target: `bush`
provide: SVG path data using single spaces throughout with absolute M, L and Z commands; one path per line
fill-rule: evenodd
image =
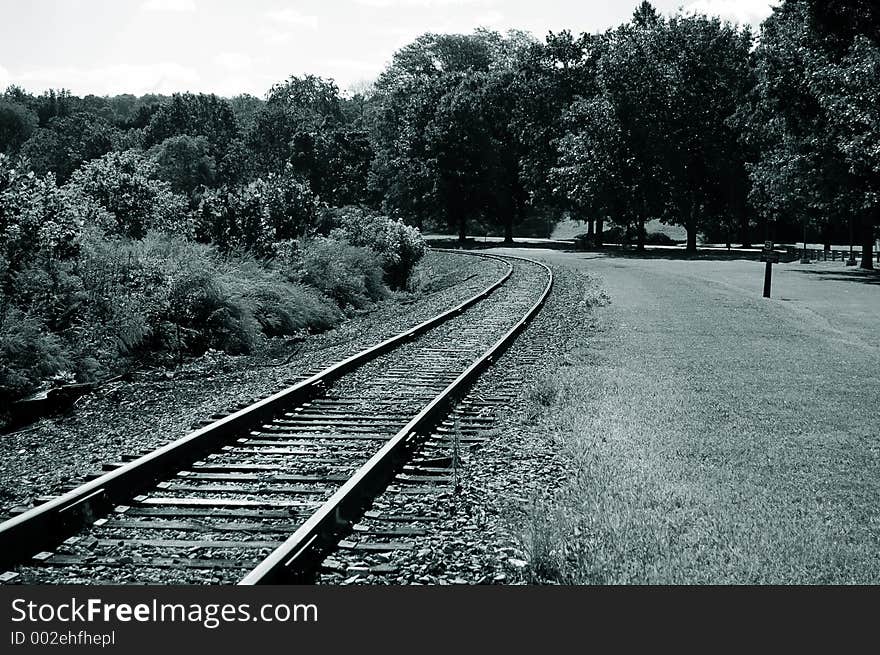
M 316 332 L 330 328 L 341 319 L 338 310 L 318 293 L 247 256 L 221 256 L 212 247 L 154 232 L 142 241 L 92 242 L 87 250 L 92 271 L 87 277 L 86 287 L 90 297 L 88 319 L 106 326 L 112 333 L 100 335 L 102 339 L 115 341 L 120 354 L 139 350 L 170 350 L 178 352 L 199 353 L 211 348 L 235 354 L 252 352 L 263 335 L 278 336 L 305 330 Z M 125 296 L 128 302 L 102 302 L 106 298 Z
M 393 288 L 400 289 L 405 288 L 413 268 L 424 255 L 427 249 L 421 234 L 417 228 L 405 225 L 402 221 L 395 221 L 385 216 L 357 207 L 352 206 L 326 210 L 321 222 L 326 226 L 332 226 L 330 236 L 356 246 L 367 247 L 379 254 L 386 282 Z
M 41 321 L 18 310 L 13 309 L 0 315 L 0 399 L 7 401 L 25 394 L 38 385 L 42 379 L 59 373 L 69 368 L 71 363 L 59 338 L 48 331 Z M 0 301 L 5 302 L 5 298 L 0 297 Z
M 14 162 L 5 155 L 0 154 L 0 256 L 4 261 L 2 281 L 8 293 L 10 289 L 10 276 L 25 267 L 40 262 L 52 261 L 72 257 L 77 251 L 79 234 L 82 228 L 82 216 L 93 214 L 92 207 L 85 203 L 79 203 L 58 189 L 51 174 L 42 178 L 27 170 L 25 161 Z
M 369 249 L 352 245 L 346 242 L 326 237 L 318 237 L 301 244 L 302 268 L 304 272 L 304 281 L 313 286 L 331 298 L 342 307 L 351 307 L 360 308 L 387 295 L 387 290 L 383 283 L 383 272 L 375 252 Z
M 203 352 L 210 348 L 236 354 L 250 353 L 257 344 L 260 328 L 247 302 L 243 298 L 233 296 L 221 281 L 216 270 L 188 271 L 172 281 L 168 305 L 160 319 L 167 332 L 169 327 L 173 327 L 177 333 L 177 348 L 193 352 Z M 182 330 L 186 337 L 182 339 L 178 336 Z
M 631 225 L 623 227 L 617 225 L 613 225 L 603 230 L 603 241 L 606 243 L 618 243 L 622 245 L 629 245 L 637 242 L 638 236 L 636 227 Z M 675 245 L 677 242 L 663 232 L 646 232 L 645 239 L 645 243 L 649 245 Z M 584 237 L 587 235 L 578 235 Z
M 648 232 L 645 239 L 646 244 L 655 245 L 675 245 L 677 242 L 665 233 L 661 232 Z
M 275 242 L 299 237 L 305 234 L 314 221 L 316 202 L 308 187 L 294 177 L 289 170 L 283 175 L 269 174 L 266 179 L 258 179 L 246 185 L 232 189 L 208 190 L 202 196 L 197 212 L 196 235 L 200 240 L 213 242 L 227 250 L 236 249 L 247 250 L 260 257 L 272 257 L 275 252 Z
M 192 222 L 186 198 L 174 193 L 168 183 L 155 178 L 157 171 L 156 165 L 140 151 L 130 150 L 123 152 L 112 152 L 86 163 L 72 174 L 69 184 L 70 193 L 90 199 L 103 208 L 112 220 L 102 227 L 111 233 L 140 240 L 149 230 L 160 230 L 182 235 L 190 235 L 192 231 Z
M 295 334 L 301 331 L 318 332 L 331 328 L 338 323 L 341 318 L 339 311 L 331 302 L 303 284 L 287 280 L 280 272 L 266 269 L 252 261 L 239 262 L 224 274 L 223 279 L 233 295 L 247 302 L 263 333 L 269 336 L 279 336 Z

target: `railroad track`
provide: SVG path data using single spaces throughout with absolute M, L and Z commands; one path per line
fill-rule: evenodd
M 400 474 L 417 480 L 443 474 L 448 458 L 435 455 L 438 447 L 462 444 L 461 423 L 469 429 L 486 423 L 486 402 L 460 404 L 477 377 L 511 342 L 543 304 L 552 287 L 552 272 L 541 263 L 519 258 L 466 254 L 505 261 L 506 273 L 493 284 L 455 308 L 313 375 L 270 397 L 217 420 L 161 448 L 123 465 L 0 525 L 0 581 L 16 583 L 223 583 L 256 584 L 314 580 L 327 553 L 337 548 L 369 549 L 368 542 L 347 540 L 374 500 Z M 376 548 L 389 551 L 395 543 L 386 539 Z

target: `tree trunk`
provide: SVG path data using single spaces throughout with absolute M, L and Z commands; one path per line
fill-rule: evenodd
M 639 218 L 637 228 L 637 250 L 641 251 L 645 251 L 645 243 L 646 239 L 645 228 L 645 222 L 643 218 Z
M 512 214 L 506 217 L 504 223 L 504 244 L 513 244 L 513 218 Z
M 594 234 L 594 219 L 590 218 L 587 222 L 588 222 L 588 230 L 587 235 L 589 236 L 593 236 Z
M 697 212 L 696 208 L 693 204 L 690 209 L 689 216 L 685 226 L 687 233 L 686 251 L 691 253 L 696 252 L 697 222 Z
M 596 247 L 602 247 L 603 231 L 603 218 L 596 218 L 596 231 L 594 241 Z
M 874 233 L 874 227 L 876 219 L 880 209 L 874 209 L 864 215 L 862 221 L 862 251 L 860 268 L 874 270 L 873 257 Z
M 687 232 L 686 252 L 696 252 L 696 240 L 697 232 L 695 226 L 689 224 L 686 228 Z
M 458 220 L 458 237 L 459 243 L 464 244 L 466 241 L 466 224 L 467 222 L 465 217 L 461 216 Z
M 751 237 L 749 229 L 748 213 L 743 212 L 740 219 L 740 238 L 743 248 L 751 248 L 752 246 Z

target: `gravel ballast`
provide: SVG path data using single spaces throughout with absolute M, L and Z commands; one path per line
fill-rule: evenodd
M 417 324 L 465 300 L 498 279 L 506 268 L 501 262 L 447 253 L 431 252 L 425 262 L 429 270 L 433 262 L 459 261 L 454 284 L 423 295 L 398 295 L 375 306 L 371 311 L 353 316 L 334 330 L 308 337 L 302 342 L 275 340 L 258 354 L 238 357 L 212 351 L 173 370 L 142 370 L 134 373 L 132 381 L 111 383 L 80 399 L 71 415 L 44 419 L 15 433 L 0 435 L 0 520 L 38 502 L 42 496 L 56 495 L 81 482 L 82 476 L 122 457 L 142 454 L 187 434 L 199 422 L 216 413 L 236 409 L 283 389 L 292 378 L 330 365 L 369 346 Z
M 469 400 L 512 396 L 488 412 L 497 419 L 483 428 L 484 443 L 460 446 L 459 488 L 450 483 L 426 487 L 426 493 L 400 499 L 392 492 L 379 497 L 372 507 L 375 511 L 430 516 L 432 520 L 423 524 L 425 535 L 405 538 L 407 547 L 370 558 L 340 549 L 326 560 L 321 584 L 524 584 L 534 579 L 529 564 L 535 536 L 529 524 L 532 509 L 552 498 L 572 472 L 553 440 L 532 421 L 537 408 L 550 401 L 542 396 L 541 377 L 565 366 L 583 333 L 594 321 L 594 307 L 607 303 L 595 280 L 580 272 L 555 268 L 555 287 L 545 306 L 497 363 L 484 373 L 470 392 Z M 369 572 L 380 563 L 381 573 Z M 498 251 L 522 255 L 522 251 Z

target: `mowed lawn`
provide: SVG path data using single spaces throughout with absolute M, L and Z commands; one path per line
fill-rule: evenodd
M 536 385 L 533 395 L 542 410 L 537 425 L 571 462 L 572 476 L 550 505 L 539 509 L 522 529 L 535 581 L 590 583 L 879 583 L 880 573 L 880 278 L 835 264 L 782 264 L 774 267 L 773 299 L 762 299 L 763 264 L 750 261 L 690 261 L 534 251 L 534 255 L 564 268 L 579 268 L 599 278 L 612 303 L 594 310 L 595 323 L 582 326 L 572 343 L 569 364 Z

